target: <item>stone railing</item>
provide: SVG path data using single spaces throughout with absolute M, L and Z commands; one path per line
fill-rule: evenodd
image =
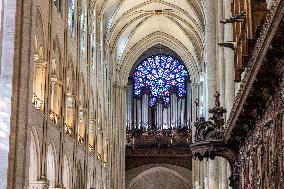
M 43 102 L 37 95 L 33 93 L 33 97 L 32 101 L 36 109 L 42 111 L 43 113 Z
M 94 145 L 93 147 L 90 143 L 89 146 L 89 152 L 92 154 L 94 154 Z
M 57 125 L 59 121 L 59 115 L 54 112 L 55 111 L 50 110 L 49 113 L 49 118 L 53 123 Z
M 71 137 L 73 137 L 74 131 L 74 129 L 69 125 L 65 123 L 64 127 L 65 133 Z
M 80 135 L 78 133 L 77 138 L 78 142 L 81 146 L 82 145 L 84 144 L 84 138 Z

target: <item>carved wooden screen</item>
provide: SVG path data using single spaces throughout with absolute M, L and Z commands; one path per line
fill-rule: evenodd
M 256 124 L 256 129 L 252 132 L 249 135 L 240 149 L 240 166 L 241 188 L 257 188 L 261 189 L 278 188 L 284 188 L 284 137 L 283 139 L 284 126 L 283 103 L 280 98 L 275 98 L 277 99 L 270 100 L 267 104 L 263 118 L 258 120 Z

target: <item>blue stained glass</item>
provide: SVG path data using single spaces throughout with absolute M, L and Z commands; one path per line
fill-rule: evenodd
M 74 0 L 68 0 L 68 26 L 71 31 L 74 32 L 75 22 L 75 4 Z
M 166 55 L 156 55 L 147 58 L 140 63 L 136 68 L 133 74 L 134 88 L 134 94 L 136 97 L 140 97 L 149 91 L 150 93 L 149 98 L 150 96 L 149 102 L 150 106 L 154 106 L 158 103 L 158 99 L 162 101 L 165 106 L 168 106 L 170 102 L 170 98 L 171 94 L 175 93 L 181 98 L 186 96 L 186 86 L 188 79 L 188 73 L 184 65 L 176 59 L 170 56 Z

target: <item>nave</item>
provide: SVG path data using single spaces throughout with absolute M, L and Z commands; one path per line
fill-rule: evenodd
M 2 0 L 0 4 L 0 132 L 0 189 L 191 189 L 284 189 L 284 63 L 283 58 L 284 0 L 88 0 Z

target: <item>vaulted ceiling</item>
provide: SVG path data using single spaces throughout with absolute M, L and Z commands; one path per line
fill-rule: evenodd
M 111 50 L 112 56 L 116 64 L 126 68 L 127 71 L 131 70 L 131 66 L 144 51 L 155 45 L 160 44 L 164 45 L 176 52 L 185 63 L 189 70 L 193 73 L 200 72 L 201 64 L 203 58 L 204 36 L 204 17 L 202 1 L 198 0 L 96 0 L 96 13 L 99 17 L 100 22 L 100 26 L 104 28 L 105 33 L 104 37 L 108 46 Z

